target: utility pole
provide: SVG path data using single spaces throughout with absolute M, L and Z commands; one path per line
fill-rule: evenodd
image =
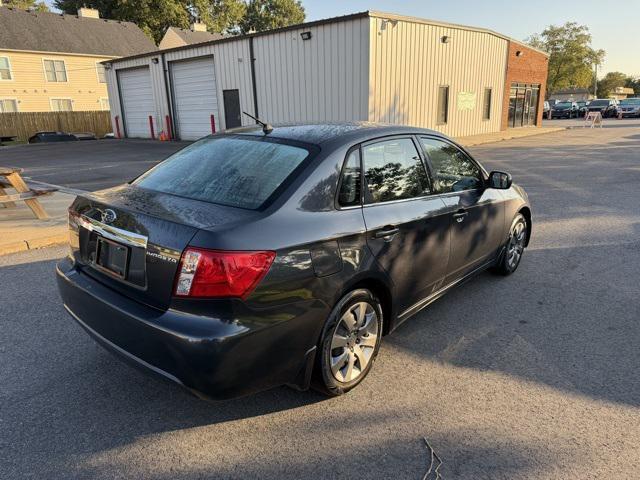
M 597 76 L 598 68 L 598 64 L 597 62 L 593 65 L 595 65 L 594 84 L 594 97 L 597 98 L 598 77 Z

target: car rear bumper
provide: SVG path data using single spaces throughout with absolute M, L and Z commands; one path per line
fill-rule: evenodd
M 621 111 L 620 113 L 622 116 L 623 117 L 640 117 L 640 111 Z
M 278 320 L 270 323 L 267 318 L 273 318 L 273 312 L 266 311 L 262 319 L 254 312 L 243 312 L 241 307 L 228 309 L 225 315 L 202 316 L 173 310 L 160 311 L 132 300 L 110 289 L 75 268 L 71 260 L 66 258 L 57 265 L 58 287 L 65 307 L 70 314 L 97 342 L 130 364 L 182 386 L 201 398 L 220 400 L 237 397 L 284 384 L 288 384 L 303 389 L 308 387 L 315 353 L 315 333 L 321 326 L 324 309 L 315 302 L 307 301 L 296 303 L 294 308 L 280 307 Z

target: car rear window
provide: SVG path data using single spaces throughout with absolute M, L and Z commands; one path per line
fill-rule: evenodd
M 203 139 L 176 153 L 137 179 L 134 184 L 141 187 L 183 197 L 236 207 L 251 209 L 259 209 L 276 190 L 309 155 L 308 149 L 258 138 L 217 137 Z
M 590 106 L 607 106 L 611 103 L 607 100 L 595 100 L 590 103 Z

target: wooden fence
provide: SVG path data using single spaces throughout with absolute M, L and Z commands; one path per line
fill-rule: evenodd
M 73 133 L 90 132 L 95 134 L 99 138 L 112 131 L 110 111 L 79 111 L 75 112 L 32 112 L 0 113 L 0 135 L 16 135 L 18 140 L 26 141 L 31 136 L 39 131 L 61 131 Z

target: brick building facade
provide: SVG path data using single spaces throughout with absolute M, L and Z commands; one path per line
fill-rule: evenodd
M 505 81 L 502 117 L 502 130 L 509 128 L 524 126 L 541 126 L 548 71 L 548 56 L 538 51 L 525 47 L 521 43 L 509 42 Z

